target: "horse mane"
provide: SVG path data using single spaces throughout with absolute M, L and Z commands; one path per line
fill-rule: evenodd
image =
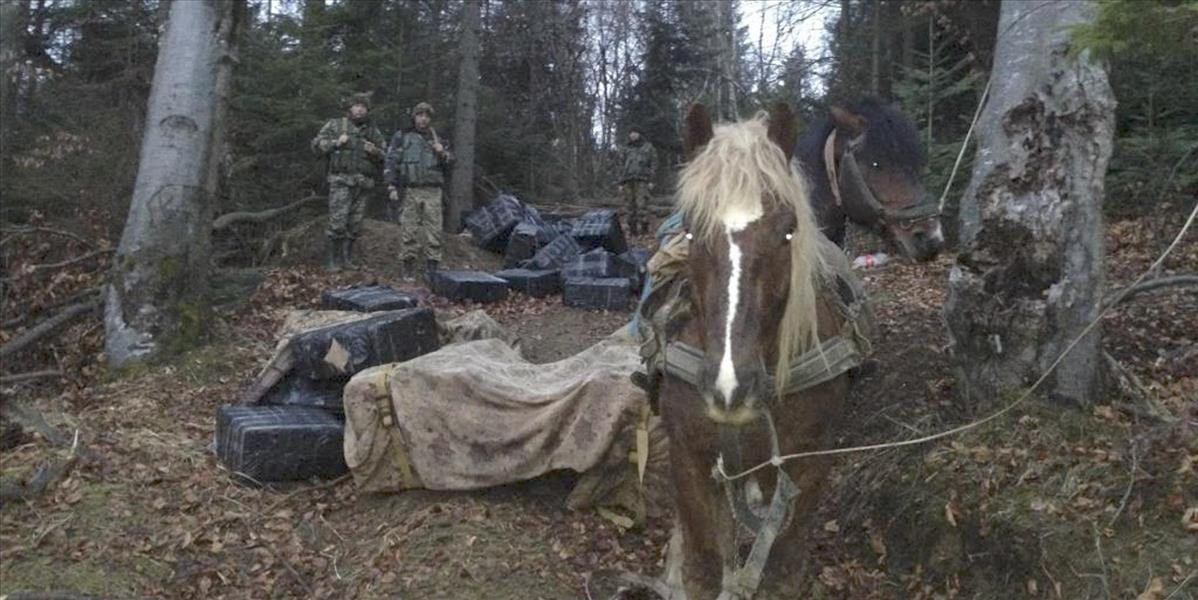
M 763 215 L 780 208 L 788 210 L 795 217 L 795 230 L 791 242 L 791 269 L 788 299 L 779 328 L 778 356 L 774 377 L 780 390 L 786 386 L 792 361 L 808 349 L 819 346 L 817 304 L 818 290 L 827 268 L 819 250 L 820 233 L 809 204 L 806 179 L 788 160 L 782 149 L 767 136 L 767 113 L 761 112 L 754 118 L 736 123 L 716 125 L 711 141 L 680 171 L 675 205 L 686 217 L 690 231 L 698 243 L 707 243 L 721 235 L 723 219 L 729 212 L 760 209 Z
M 875 154 L 889 164 L 898 165 L 914 173 L 921 172 L 927 161 L 927 152 L 922 146 L 921 137 L 911 118 L 898 108 L 877 98 L 867 96 L 848 106 L 849 111 L 864 118 L 867 124 L 866 131 L 869 141 L 864 149 L 863 159 L 870 159 Z M 816 121 L 798 141 L 796 154 L 805 166 L 813 170 L 818 166 L 823 174 L 823 152 L 825 140 L 835 127 L 831 119 L 826 113 Z

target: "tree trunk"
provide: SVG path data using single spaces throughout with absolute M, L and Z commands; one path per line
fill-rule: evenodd
M 911 19 L 904 16 L 900 19 L 902 48 L 901 53 L 901 63 L 904 69 L 909 69 L 914 67 L 915 61 L 914 56 L 915 26 Z
M 0 148 L 3 148 L 5 157 L 10 156 L 8 142 L 10 130 L 13 126 L 16 115 L 16 91 L 18 87 L 17 76 L 19 72 L 25 25 L 28 11 L 22 11 L 22 4 L 15 0 L 0 0 Z
M 431 36 L 428 42 L 430 48 L 436 49 L 440 42 L 441 38 L 440 33 L 442 18 L 445 8 L 445 4 L 443 0 L 438 0 L 431 3 L 430 9 L 431 11 Z M 437 80 L 440 75 L 440 70 L 435 68 L 425 68 L 426 80 L 424 98 L 429 102 L 436 102 Z M 463 11 L 470 12 L 465 7 Z
M 233 67 L 239 60 L 238 44 L 239 38 L 237 31 L 245 16 L 240 12 L 243 7 L 241 0 L 224 0 L 220 6 L 222 10 L 220 23 L 221 31 L 217 32 L 218 40 L 223 46 L 217 67 L 217 73 L 214 91 L 216 102 L 213 124 L 211 147 L 212 156 L 208 162 L 204 188 L 207 195 L 211 200 L 210 206 L 211 214 L 228 210 L 221 206 L 221 200 L 229 179 L 228 175 L 233 161 L 231 156 L 232 148 L 226 141 L 226 118 L 232 86 Z
M 927 88 L 926 115 L 926 147 L 930 153 L 933 143 L 934 100 L 936 96 L 935 75 L 936 56 L 934 18 L 934 13 L 929 13 L 927 32 L 928 36 Z
M 1105 70 L 1085 54 L 1069 55 L 1069 26 L 1093 19 L 1093 2 L 1027 3 L 1009 0 L 1002 4 L 991 94 L 978 123 L 979 153 L 969 186 L 961 202 L 962 250 L 951 272 L 945 312 L 966 401 L 974 405 L 1028 384 L 1038 378 L 1097 315 L 1104 285 L 1102 216 L 1103 178 L 1112 148 L 1115 103 Z M 1086 404 L 1102 396 L 1100 331 L 1094 330 L 1059 365 L 1043 390 L 1051 397 Z
M 303 0 L 301 31 L 301 45 L 308 50 L 319 50 L 323 48 L 324 42 L 324 28 L 325 0 Z
M 876 97 L 880 94 L 880 58 L 881 48 L 880 44 L 881 40 L 881 0 L 876 0 L 872 8 L 872 17 L 871 46 L 870 56 L 871 60 L 870 67 L 870 94 Z
M 185 348 L 202 339 L 208 320 L 207 277 L 212 207 L 209 189 L 209 161 L 213 159 L 213 138 L 221 130 L 218 83 L 222 69 L 230 68 L 226 51 L 235 27 L 226 21 L 233 15 L 232 0 L 173 1 L 156 63 L 137 175 L 128 217 L 117 252 L 105 303 L 106 354 L 110 364 L 120 367 L 161 353 Z
M 457 232 L 461 227 L 461 213 L 473 207 L 473 191 L 476 125 L 478 117 L 479 55 L 480 3 L 475 0 L 468 0 L 463 7 L 460 47 L 461 58 L 455 115 L 454 139 L 457 146 L 456 160 L 453 169 L 448 217 L 445 222 L 448 231 Z
M 722 118 L 728 121 L 734 121 L 738 118 L 739 110 L 736 88 L 737 74 L 736 20 L 735 7 L 730 0 L 723 0 L 718 5 L 717 9 L 719 44 L 719 78 L 722 101 Z

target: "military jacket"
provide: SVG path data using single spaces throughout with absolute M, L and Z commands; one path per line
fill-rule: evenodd
M 329 157 L 328 175 L 362 175 L 373 178 L 377 172 L 378 163 L 382 161 L 382 155 L 369 155 L 365 149 L 365 142 L 373 143 L 381 152 L 384 148 L 385 140 L 380 131 L 368 122 L 357 124 L 347 117 L 327 121 L 310 144 L 314 154 L 319 157 Z M 342 134 L 348 135 L 349 141 L 343 146 L 337 147 L 337 141 Z
M 642 139 L 637 144 L 627 144 L 624 148 L 622 158 L 621 182 L 633 180 L 652 181 L 657 165 L 657 154 L 652 144 Z

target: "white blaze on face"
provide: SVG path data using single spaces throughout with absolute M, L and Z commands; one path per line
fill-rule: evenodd
M 763 210 L 758 203 L 755 207 L 730 210 L 724 214 L 722 220 L 729 245 L 728 256 L 731 265 L 727 291 L 728 304 L 726 314 L 723 354 L 715 382 L 715 387 L 723 397 L 726 407 L 730 407 L 733 394 L 738 384 L 736 377 L 732 355 L 732 329 L 739 303 L 742 253 L 733 236 L 761 217 Z

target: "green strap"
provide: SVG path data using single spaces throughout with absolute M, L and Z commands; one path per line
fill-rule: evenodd
M 855 336 L 838 335 L 821 342 L 819 346 L 804 353 L 792 364 L 789 381 L 782 394 L 792 394 L 829 381 L 862 364 L 863 358 Z M 698 386 L 704 358 L 701 350 L 682 342 L 671 342 L 666 344 L 664 353 L 665 371 L 670 374 L 694 386 Z

